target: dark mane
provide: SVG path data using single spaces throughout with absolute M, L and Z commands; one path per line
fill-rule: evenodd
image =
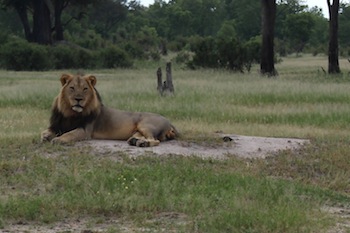
M 67 118 L 60 112 L 59 112 L 57 108 L 53 108 L 50 120 L 50 125 L 49 129 L 56 133 L 56 135 L 61 135 L 72 130 L 79 128 L 85 128 L 88 124 L 92 122 L 96 119 L 98 115 L 95 113 L 91 113 L 90 115 L 86 116 L 79 115 Z
M 99 102 L 101 103 L 101 106 L 103 106 L 102 99 L 99 93 L 95 87 L 94 89 L 96 94 Z

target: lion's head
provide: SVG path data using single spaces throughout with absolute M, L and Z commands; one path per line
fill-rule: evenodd
M 65 117 L 80 116 L 87 116 L 93 114 L 99 114 L 101 103 L 97 92 L 94 88 L 96 84 L 96 77 L 91 75 L 82 76 L 80 75 L 63 74 L 60 79 L 62 86 L 61 90 L 56 100 L 57 107 L 58 111 L 62 113 Z

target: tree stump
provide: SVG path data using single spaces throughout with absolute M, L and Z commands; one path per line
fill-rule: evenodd
M 169 63 L 166 63 L 166 79 L 163 83 L 162 78 L 162 71 L 160 67 L 158 68 L 157 73 L 157 89 L 161 96 L 174 95 L 174 88 L 172 80 L 171 62 L 167 62 Z

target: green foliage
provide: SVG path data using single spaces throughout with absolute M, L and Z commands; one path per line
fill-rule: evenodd
M 16 39 L 8 42 L 4 44 L 0 47 L 0 56 L 3 61 L 2 67 L 11 70 L 45 70 L 52 69 L 53 65 L 51 57 L 46 46 L 26 42 L 25 40 Z
M 190 62 L 191 56 L 190 52 L 186 51 L 180 51 L 175 58 L 175 62 L 178 63 L 186 63 Z
M 208 37 L 206 38 L 197 38 L 191 48 L 194 53 L 193 60 L 190 64 L 192 66 L 196 66 L 214 68 L 224 68 L 230 70 L 243 72 L 245 67 L 249 72 L 253 63 L 257 63 L 259 61 L 260 43 L 257 39 L 253 39 L 245 44 L 242 44 L 237 38 L 231 37 L 223 37 L 221 36 L 217 38 Z
M 339 37 L 339 43 L 344 46 L 350 46 L 349 37 L 349 33 L 350 33 L 349 29 L 350 25 L 349 19 L 350 15 L 350 4 L 343 4 L 341 8 L 342 11 L 341 14 L 339 14 Z
M 102 37 L 102 36 L 98 34 L 93 30 L 88 30 L 80 29 L 82 30 L 73 37 L 71 38 L 71 42 L 72 42 L 84 48 L 89 49 L 95 50 L 100 48 L 104 46 L 106 43 L 106 42 Z
M 77 60 L 76 53 L 72 52 L 73 48 L 63 45 L 58 45 L 51 48 L 51 50 L 52 54 L 55 59 L 55 68 L 57 69 L 61 69 L 68 68 L 66 69 L 72 68 L 76 68 L 77 66 Z
M 151 49 L 153 47 L 158 45 L 159 41 L 159 40 L 156 29 L 152 27 L 148 27 L 146 26 L 142 28 L 141 29 L 135 36 L 135 38 L 138 44 L 139 44 L 147 51 Z
M 248 72 L 249 71 L 250 71 L 253 64 L 256 63 L 260 63 L 261 51 L 261 37 L 259 36 L 252 38 L 244 44 L 245 50 L 246 61 L 245 66 Z
M 51 47 L 50 48 L 51 55 L 53 56 L 54 60 L 54 65 L 55 69 L 60 69 L 81 68 L 94 68 L 96 65 L 96 56 L 94 56 L 95 53 L 79 47 L 72 45 L 58 44 L 58 45 Z
M 237 38 L 236 28 L 236 24 L 234 20 L 229 20 L 231 21 L 224 21 L 220 29 L 217 34 L 217 37 L 222 39 L 222 40 L 230 38 Z
M 169 51 L 176 52 L 189 49 L 189 42 L 193 37 L 214 38 L 219 38 L 221 42 L 215 42 L 217 49 L 209 54 L 212 58 L 204 59 L 203 54 L 197 54 L 205 62 L 205 67 L 226 68 L 235 70 L 250 69 L 252 63 L 256 62 L 258 54 L 251 54 L 259 49 L 251 47 L 251 41 L 261 33 L 260 2 L 255 0 L 238 1 L 228 0 L 194 0 L 156 1 L 148 7 L 142 7 L 138 1 L 112 0 L 95 1 L 97 0 L 82 1 L 70 0 L 68 6 L 63 10 L 61 19 L 64 24 L 64 40 L 91 51 L 76 50 L 83 58 L 84 64 L 77 64 L 82 58 L 75 58 L 65 47 L 63 52 L 54 50 L 58 57 L 53 60 L 57 64 L 52 67 L 79 67 L 83 68 L 112 67 L 104 61 L 100 61 L 99 50 L 104 49 L 113 45 L 125 50 L 131 58 L 136 59 L 158 61 L 160 57 L 157 51 L 161 50 L 163 56 Z M 324 53 L 328 36 L 328 22 L 317 8 L 310 9 L 300 0 L 277 1 L 277 14 L 275 26 L 275 51 L 281 55 L 287 55 L 295 51 L 300 52 L 305 48 L 305 52 L 317 54 Z M 0 44 L 4 43 L 9 35 L 23 36 L 23 30 L 13 3 L 21 5 L 31 1 L 11 1 L 5 0 L 7 11 L 0 11 Z M 339 38 L 340 44 L 343 48 L 348 45 L 347 36 L 349 6 L 344 3 L 339 19 Z M 233 50 L 233 54 L 229 55 L 227 49 Z M 209 41 L 205 46 L 212 46 Z M 61 1 L 50 1 L 55 4 Z M 39 69 L 46 70 L 47 66 Z M 209 66 L 208 62 L 215 62 Z M 237 54 L 240 50 L 243 54 Z M 57 63 L 61 59 L 61 63 Z
M 287 27 L 286 32 L 294 50 L 293 52 L 298 52 L 296 53 L 302 52 L 302 51 L 306 44 L 309 40 L 312 32 L 309 28 L 313 28 L 315 23 L 311 13 L 306 12 L 304 13 L 294 14 L 286 16 L 286 22 L 285 22 Z
M 54 46 L 48 46 L 40 45 L 16 39 L 16 40 L 6 43 L 0 47 L 0 56 L 2 60 L 1 66 L 6 69 L 11 70 L 37 70 L 60 69 L 100 68 L 132 67 L 132 60 L 126 52 L 118 47 L 112 46 L 96 51 L 91 51 L 73 44 L 58 44 Z M 158 58 L 154 55 L 156 60 Z
M 138 43 L 134 41 L 127 41 L 123 46 L 124 50 L 133 58 L 141 59 L 145 59 L 147 57 L 146 54 L 146 53 L 142 46 Z
M 192 62 L 194 66 L 199 66 L 203 67 L 216 68 L 220 65 L 218 62 L 220 58 L 217 49 L 217 47 L 215 39 L 211 37 L 206 37 L 208 38 L 197 38 L 197 40 L 193 42 L 192 46 L 191 44 L 191 49 L 195 54 Z
M 122 68 L 130 67 L 132 66 L 132 62 L 128 55 L 125 51 L 120 48 L 116 46 L 110 46 L 106 48 L 101 50 L 100 54 L 100 58 L 102 63 L 102 67 L 109 68 L 124 67 Z
M 261 13 L 260 15 L 261 7 L 260 2 L 255 0 L 236 1 L 232 0 L 225 1 L 226 5 L 225 9 L 228 19 L 235 22 L 235 26 L 237 37 L 241 40 L 248 40 L 252 37 L 258 36 L 261 31 Z

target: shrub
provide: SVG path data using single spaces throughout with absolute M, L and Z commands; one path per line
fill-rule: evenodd
M 149 54 L 150 58 L 154 61 L 159 61 L 161 58 L 161 56 L 159 52 L 157 51 L 150 51 Z
M 191 57 L 191 53 L 187 51 L 180 51 L 175 58 L 175 62 L 178 63 L 188 63 L 190 61 Z
M 218 53 L 216 44 L 214 38 L 210 37 L 206 37 L 208 38 L 197 38 L 193 39 L 193 43 L 191 46 L 192 51 L 195 53 L 192 63 L 195 66 L 207 67 L 212 68 L 217 68 L 218 66 L 219 55 Z
M 56 69 L 62 69 L 77 68 L 77 57 L 75 52 L 71 50 L 73 49 L 72 48 L 65 45 L 58 45 L 56 46 L 55 46 L 50 49 L 51 53 L 54 58 L 54 64 Z
M 125 50 L 132 58 L 143 59 L 146 57 L 145 51 L 143 47 L 139 44 L 134 41 L 128 41 L 128 42 L 123 45 L 125 46 L 123 46 Z
M 60 44 L 50 48 L 51 53 L 54 58 L 54 63 L 55 69 L 60 69 L 81 68 L 92 68 L 96 67 L 96 63 L 95 58 L 93 52 L 73 45 Z
M 18 71 L 25 70 L 34 70 L 38 71 L 43 70 L 47 70 L 53 68 L 53 63 L 50 55 L 48 51 L 48 47 L 43 45 L 33 44 L 35 43 L 29 43 L 23 40 L 17 39 L 8 42 L 4 44 L 0 47 L 0 56 L 3 62 L 2 64 L 3 68 L 10 70 L 14 70 Z
M 77 55 L 78 67 L 81 68 L 90 68 L 88 69 L 96 68 L 98 65 L 98 59 L 97 52 L 90 51 L 85 49 L 80 49 L 77 51 Z
M 249 71 L 251 67 L 252 63 L 259 61 L 260 51 L 260 42 L 256 39 L 247 42 L 243 44 L 237 39 L 233 37 L 224 38 L 222 37 L 215 38 L 211 37 L 207 37 L 205 38 L 197 38 L 193 39 L 191 45 L 191 49 L 194 53 L 193 60 L 188 63 L 192 68 L 197 66 L 201 67 L 214 68 L 223 68 L 235 71 L 243 72 L 244 68 L 245 68 Z
M 102 67 L 105 68 L 111 68 L 122 67 L 124 68 L 133 66 L 132 65 L 132 61 L 128 55 L 125 51 L 115 46 L 111 46 L 102 50 L 100 54 L 100 58 L 102 62 Z
M 252 64 L 256 63 L 260 63 L 261 53 L 261 37 L 259 36 L 252 38 L 244 44 L 245 50 L 245 66 L 248 71 L 249 72 L 252 66 Z

